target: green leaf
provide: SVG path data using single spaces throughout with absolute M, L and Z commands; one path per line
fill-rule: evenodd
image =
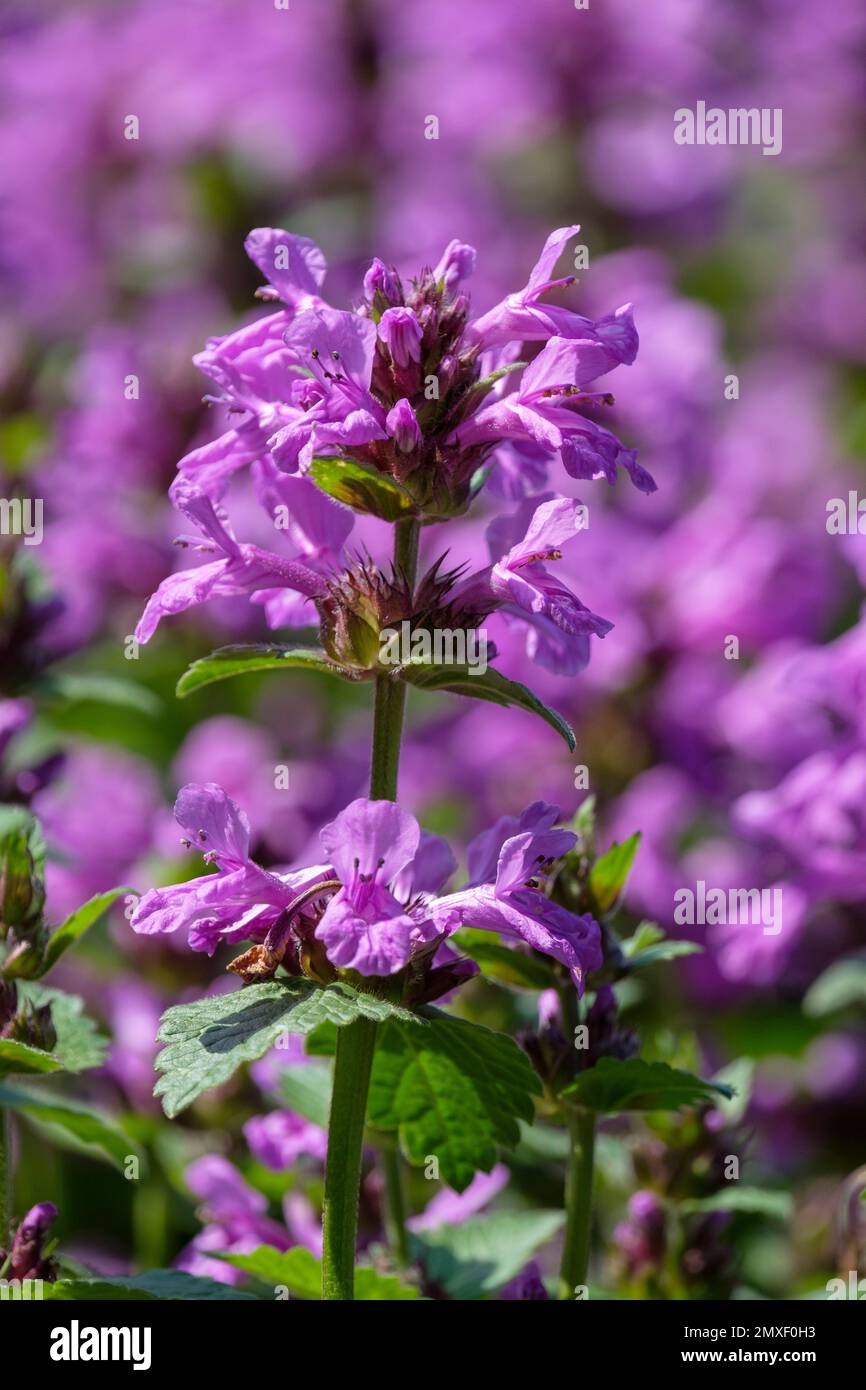
M 335 457 L 317 457 L 313 461 L 308 475 L 322 491 L 356 511 L 374 515 L 391 523 L 409 516 L 415 511 L 415 502 L 411 495 L 400 483 L 372 467 L 353 460 Z
M 653 922 L 643 921 L 638 926 L 632 936 L 622 943 L 622 949 L 627 962 L 626 968 L 628 972 L 633 972 L 655 964 L 702 952 L 704 948 L 699 944 L 687 941 L 667 939 L 664 932 Z
M 555 985 L 555 974 L 549 959 L 515 950 L 504 945 L 494 933 L 478 930 L 464 929 L 451 938 L 450 944 L 456 946 L 480 966 L 485 975 L 507 985 L 537 990 L 549 989 Z
M 324 987 L 300 978 L 267 982 L 222 995 L 205 998 L 193 1004 L 174 1006 L 164 1014 L 157 1039 L 167 1044 L 157 1058 L 157 1067 L 163 1074 L 154 1091 L 162 1098 L 164 1111 L 171 1119 L 205 1091 L 226 1082 L 242 1064 L 263 1056 L 283 1033 L 308 1033 L 326 1021 L 342 1027 L 364 1017 L 380 1023 L 392 1018 L 421 1023 L 419 1016 L 374 995 L 358 991 L 343 981 Z
M 37 1008 L 50 1002 L 52 1019 L 57 1036 L 57 1043 L 50 1053 L 44 1053 L 39 1049 L 29 1048 L 30 1053 L 37 1053 L 54 1064 L 25 1068 L 25 1070 L 52 1071 L 59 1069 L 75 1073 L 101 1066 L 104 1062 L 109 1040 L 98 1032 L 96 1023 L 83 1013 L 84 1003 L 81 998 L 33 981 L 18 982 L 19 997 L 28 1000 Z
M 44 867 L 45 857 L 45 843 L 40 824 L 31 812 L 20 806 L 9 804 L 0 806 L 0 842 L 4 842 L 9 836 L 16 837 L 23 835 L 37 870 L 41 872 Z M 0 848 L 5 847 L 0 843 Z
M 162 701 L 154 692 L 135 682 L 96 673 L 69 673 L 45 677 L 36 684 L 36 692 L 46 698 L 69 702 L 87 701 L 130 709 L 138 713 L 154 717 L 162 709 Z
M 411 1237 L 412 1248 L 423 1265 L 429 1280 L 441 1286 L 452 1300 L 473 1300 L 492 1294 L 517 1275 L 538 1249 L 554 1238 L 564 1223 L 564 1214 L 556 1211 L 527 1211 L 523 1212 L 501 1212 L 471 1218 L 457 1225 L 448 1225 Z
M 190 1275 L 182 1271 L 170 1269 L 159 1269 L 128 1277 L 103 1277 L 62 1279 L 53 1284 L 44 1283 L 43 1298 L 58 1301 L 96 1300 L 101 1301 L 203 1300 L 254 1300 L 255 1296 L 214 1280 Z
M 662 1062 L 648 1062 L 639 1058 L 622 1061 L 603 1057 L 596 1066 L 586 1071 L 561 1094 L 586 1109 L 602 1114 L 616 1114 L 628 1111 L 664 1111 L 714 1102 L 718 1096 L 732 1097 L 734 1093 L 731 1087 L 722 1083 L 707 1081 Z
M 545 704 L 521 683 L 510 680 L 489 666 L 483 673 L 474 667 L 453 665 L 434 666 L 428 663 L 409 663 L 403 669 L 404 678 L 414 687 L 431 692 L 443 691 L 493 703 L 503 707 L 517 707 L 540 717 L 563 737 L 571 750 L 575 748 L 575 736 L 569 724 L 557 713 Z
M 644 969 L 652 965 L 665 962 L 703 952 L 704 948 L 701 944 L 680 940 L 665 940 L 628 958 L 628 972 L 634 972 Z
M 727 1187 L 703 1199 L 689 1199 L 678 1204 L 679 1211 L 686 1215 L 692 1215 L 719 1212 L 754 1214 L 781 1221 L 789 1220 L 793 1210 L 793 1200 L 789 1193 L 741 1186 L 736 1182 L 731 1182 Z
M 177 682 L 176 693 L 180 699 L 217 681 L 261 671 L 300 669 L 346 678 L 342 669 L 326 657 L 321 650 L 260 644 L 256 645 L 233 645 L 218 649 L 193 663 Z
M 0 1108 L 6 1108 L 28 1117 L 52 1130 L 59 1130 L 73 1137 L 77 1144 L 93 1156 L 104 1158 L 122 1170 L 128 1157 L 140 1156 L 135 1145 L 112 1118 L 96 1109 L 52 1093 L 46 1089 L 34 1089 L 0 1084 Z
M 595 863 L 590 871 L 589 882 L 589 890 L 596 915 L 604 915 L 610 911 L 617 901 L 624 887 L 640 842 L 640 833 L 636 833 L 620 844 L 615 842 Z
M 70 915 L 50 936 L 39 975 L 43 976 L 49 971 L 64 952 L 84 935 L 108 910 L 118 898 L 133 891 L 128 887 L 117 887 L 92 898 Z
M 714 1103 L 727 1125 L 732 1126 L 740 1124 L 743 1120 L 751 1098 L 756 1067 L 754 1059 L 750 1057 L 741 1057 L 733 1060 L 715 1073 L 712 1079 L 716 1084 L 721 1083 L 732 1089 L 732 1095 L 728 1097 L 720 1096 Z
M 12 1074 L 42 1074 L 62 1070 L 61 1064 L 52 1054 L 13 1039 L 0 1039 L 0 1076 Z
M 578 849 L 583 853 L 589 853 L 594 843 L 596 815 L 596 798 L 594 794 L 589 794 L 583 800 L 575 813 L 571 826 L 574 833 L 578 836 L 579 842 Z
M 217 1257 L 253 1276 L 265 1284 L 277 1288 L 285 1288 L 296 1297 L 311 1301 L 321 1301 L 322 1275 L 321 1261 L 303 1247 L 296 1247 L 286 1252 L 281 1252 L 270 1246 L 261 1246 L 250 1253 L 242 1255 L 219 1253 Z M 421 1297 L 418 1289 L 402 1283 L 397 1276 L 380 1274 L 372 1268 L 361 1266 L 355 1269 L 355 1301 L 411 1301 Z
M 466 1189 L 478 1170 L 489 1172 L 497 1160 L 497 1146 L 515 1147 L 520 1139 L 519 1119 L 531 1123 L 534 1113 L 532 1098 L 541 1088 L 526 1055 L 510 1037 L 433 1009 L 422 1010 L 431 1025 L 424 1030 L 391 1023 L 381 1031 L 376 1047 L 368 1106 L 368 1123 L 384 1131 L 397 1131 L 409 1160 L 420 1167 L 429 1155 L 436 1155 L 443 1180 L 460 1193 Z
M 631 958 L 657 944 L 666 940 L 666 935 L 656 922 L 643 920 L 638 925 L 632 935 L 621 943 L 623 953 L 626 957 Z
M 284 1068 L 280 1073 L 279 1086 L 282 1099 L 289 1108 L 311 1122 L 327 1129 L 329 1119 L 331 1092 L 331 1070 L 330 1065 L 312 1062 Z
M 851 956 L 836 961 L 826 969 L 810 987 L 803 1001 L 803 1010 L 809 1017 L 820 1017 L 853 1006 L 866 1004 L 866 956 Z

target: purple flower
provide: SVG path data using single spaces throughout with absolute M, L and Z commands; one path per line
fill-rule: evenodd
M 471 276 L 474 271 L 476 262 L 476 252 L 473 247 L 454 238 L 449 244 L 433 271 L 433 277 L 438 282 L 442 282 L 446 291 L 453 295 L 459 288 L 463 281 Z
M 540 1268 L 536 1261 L 532 1261 L 513 1279 L 504 1285 L 499 1295 L 500 1300 L 509 1301 L 544 1301 L 550 1298 L 543 1280 Z
M 477 1172 L 468 1187 L 461 1194 L 448 1187 L 441 1188 L 430 1200 L 422 1213 L 410 1218 L 406 1225 L 414 1232 L 433 1230 L 439 1227 L 457 1225 L 482 1211 L 506 1185 L 509 1178 L 509 1170 L 505 1164 L 499 1163 L 488 1173 Z
M 569 338 L 552 336 L 537 357 L 524 370 L 517 388 L 508 395 L 496 390 L 492 400 L 462 422 L 453 433 L 451 442 L 469 448 L 509 441 L 560 456 L 567 472 L 576 477 L 607 477 L 609 482 L 615 480 L 617 464 L 624 467 L 640 490 L 651 493 L 656 486 L 646 471 L 637 467 L 634 451 L 626 450 L 614 436 L 580 414 L 580 406 L 611 403 L 608 393 L 588 389 L 594 381 L 620 364 L 605 342 L 592 338 Z
M 320 835 L 322 846 L 343 886 L 329 902 L 315 935 L 324 942 L 330 961 L 338 967 L 353 969 L 364 975 L 390 975 L 408 963 L 414 945 L 435 936 L 435 932 L 425 931 L 422 908 L 410 915 L 389 889 L 402 874 L 409 898 L 413 887 L 404 876 L 421 873 L 436 851 L 431 847 L 422 850 L 420 829 L 416 820 L 394 803 L 358 800 L 346 808 Z M 438 867 L 436 889 L 453 870 L 453 861 Z
M 373 303 L 378 294 L 387 304 L 397 304 L 401 302 L 403 294 L 402 285 L 396 270 L 387 266 L 376 256 L 364 277 L 364 292 L 369 303 Z
M 215 400 L 230 411 L 231 429 L 183 458 L 179 471 L 215 501 L 222 496 L 233 473 L 249 464 L 270 465 L 286 472 L 308 472 L 315 458 L 336 454 L 398 479 L 435 521 L 466 509 L 480 465 L 503 443 L 535 444 L 548 456 L 561 452 L 572 475 L 613 478 L 620 464 L 645 491 L 653 482 L 635 463 L 634 453 L 580 413 L 584 406 L 611 398 L 588 387 L 599 377 L 634 359 L 638 343 L 628 306 L 595 321 L 539 299 L 546 290 L 570 284 L 573 277 L 551 280 L 552 269 L 574 227 L 552 234 L 525 288 L 467 327 L 468 297 L 460 287 L 474 268 L 475 252 L 464 243 L 452 239 L 434 271 L 426 269 L 408 287 L 383 262 L 376 259 L 364 279 L 365 297 L 352 313 L 331 308 L 319 294 L 325 271 L 324 256 L 312 242 L 275 229 L 259 228 L 247 238 L 247 251 L 270 279 L 264 298 L 282 300 L 283 306 L 270 316 L 210 342 L 195 361 L 221 389 Z M 524 378 L 510 394 L 488 374 L 511 364 Z M 522 341 L 548 342 L 528 368 L 517 361 Z M 430 409 L 429 379 L 437 381 L 436 407 Z
M 508 342 L 542 340 L 557 338 L 582 339 L 587 344 L 594 343 L 599 351 L 599 368 L 593 371 L 590 380 L 620 363 L 629 364 L 634 361 L 638 348 L 638 337 L 631 315 L 631 306 L 627 304 L 601 320 L 593 321 L 562 307 L 539 303 L 540 296 L 552 289 L 574 283 L 574 275 L 553 279 L 552 273 L 566 245 L 580 230 L 579 224 L 558 229 L 550 234 L 524 288 L 510 295 L 482 316 L 468 325 L 467 338 L 484 349 Z
M 205 1224 L 203 1229 L 181 1253 L 175 1262 L 176 1267 L 191 1274 L 215 1279 L 235 1286 L 245 1278 L 243 1272 L 212 1256 L 211 1251 L 246 1255 L 261 1245 L 269 1245 L 283 1252 L 299 1242 L 293 1232 L 267 1215 L 268 1202 L 265 1196 L 248 1185 L 234 1166 L 221 1155 L 209 1155 L 197 1160 L 187 1168 L 184 1176 L 189 1189 L 201 1202 L 200 1217 Z
M 323 303 L 318 294 L 327 272 L 327 262 L 319 247 L 309 238 L 299 237 L 279 229 L 262 227 L 251 231 L 245 241 L 245 251 L 268 281 L 268 288 L 259 290 L 258 297 L 262 299 L 279 300 L 292 309 L 304 309 Z
M 663 1203 L 652 1191 L 642 1190 L 633 1194 L 628 1205 L 628 1220 L 617 1224 L 612 1237 L 622 1257 L 630 1278 L 636 1278 L 649 1271 L 658 1270 L 665 1253 L 667 1242 L 667 1217 Z
M 58 1208 L 52 1202 L 42 1202 L 32 1207 L 22 1219 L 14 1236 L 10 1251 L 0 1248 L 0 1268 L 4 1268 L 4 1278 L 22 1280 L 41 1279 L 54 1283 L 59 1273 L 55 1262 L 44 1257 L 43 1250 L 47 1242 L 50 1228 L 58 1216 Z M 6 1234 L 3 1230 L 2 1235 L 5 1240 Z
M 463 924 L 496 931 L 550 955 L 568 966 L 579 991 L 587 971 L 601 967 L 600 930 L 590 917 L 578 917 L 549 901 L 539 889 L 540 875 L 576 842 L 573 833 L 554 828 L 558 809 L 538 802 L 517 819 L 505 818 L 469 846 L 470 885 L 460 893 L 438 896 L 455 870 L 455 858 L 438 837 L 422 833 L 416 820 L 393 802 L 357 799 L 320 831 L 325 863 L 285 873 L 264 871 L 249 856 L 250 831 L 245 817 L 220 787 L 193 784 L 181 789 L 175 810 L 178 821 L 218 872 L 169 887 L 150 890 L 138 901 L 129 921 L 139 933 L 171 933 L 186 927 L 192 948 L 213 953 L 220 941 L 252 940 L 256 944 L 229 967 L 246 979 L 271 978 L 280 964 L 292 973 L 330 980 L 338 968 L 369 976 L 391 976 L 413 961 L 419 966 L 409 983 L 411 1003 L 439 997 L 474 972 L 455 959 L 443 940 Z
M 303 889 L 328 876 L 323 868 L 280 876 L 262 869 L 249 858 L 250 830 L 245 816 L 219 786 L 190 784 L 181 789 L 175 805 L 175 817 L 186 833 L 184 844 L 202 849 L 206 862 L 217 865 L 218 872 L 168 887 L 149 890 L 137 903 L 129 921 L 135 931 L 142 934 L 172 933 L 186 927 L 191 948 L 212 954 L 222 938 L 232 942 L 245 939 L 264 941 L 268 932 Z
M 304 598 L 313 598 L 323 592 L 326 585 L 321 573 L 308 564 L 284 558 L 251 544 L 241 544 L 235 539 L 213 501 L 186 480 L 179 478 L 172 487 L 172 501 L 198 527 L 205 539 L 193 542 L 198 550 L 220 554 L 220 559 L 173 573 L 164 580 L 149 600 L 135 631 L 136 639 L 142 643 L 149 641 L 163 617 L 185 611 L 215 598 L 262 593 L 270 597 L 275 589 L 287 589 Z
M 400 398 L 392 408 L 386 419 L 386 427 L 388 435 L 393 438 L 397 447 L 401 453 L 409 454 L 418 448 L 422 440 L 422 435 L 414 409 L 407 398 Z
M 564 676 L 583 670 L 589 658 L 589 635 L 604 637 L 613 625 L 592 612 L 562 583 L 549 573 L 544 562 L 561 558 L 562 546 L 575 537 L 584 524 L 584 510 L 573 500 L 551 497 L 527 499 L 514 514 L 497 518 L 487 530 L 487 541 L 495 564 L 464 581 L 453 595 L 453 603 L 483 612 L 500 611 L 508 622 L 527 627 L 527 655 L 544 667 Z
M 571 832 L 554 829 L 559 809 L 540 802 L 529 807 L 518 820 L 506 817 L 471 843 L 468 853 L 470 883 L 465 889 L 435 901 L 430 910 L 435 923 L 447 922 L 452 931 L 464 926 L 499 932 L 506 940 L 521 942 L 567 965 L 578 993 L 582 993 L 587 973 L 601 968 L 602 956 L 599 925 L 590 917 L 574 914 L 547 899 L 540 889 L 540 880 L 553 860 L 567 853 L 577 840 Z
M 377 328 L 369 319 L 325 306 L 297 316 L 283 338 L 298 369 L 312 374 L 312 379 L 299 380 L 292 391 L 297 405 L 292 422 L 276 432 L 269 443 L 274 460 L 289 471 L 307 471 L 316 453 L 348 449 L 386 438 L 383 407 L 370 393 Z
M 327 1131 L 291 1111 L 277 1110 L 261 1116 L 255 1116 L 243 1126 L 243 1131 L 252 1155 L 267 1167 L 275 1171 L 283 1171 L 292 1167 L 300 1156 L 307 1155 L 318 1160 L 324 1160 L 327 1149 Z
M 641 491 L 648 494 L 656 491 L 657 485 L 647 470 L 637 463 L 636 451 L 624 447 L 615 435 L 584 416 L 578 425 L 563 440 L 560 455 L 565 470 L 572 478 L 593 480 L 604 477 L 611 486 L 615 483 L 619 466 L 624 468 L 634 485 Z
M 383 314 L 378 326 L 378 336 L 388 349 L 393 360 L 398 367 L 407 367 L 410 362 L 419 362 L 421 358 L 422 329 L 414 313 L 406 307 L 391 307 Z
M 772 790 L 750 792 L 739 799 L 734 808 L 735 824 L 759 840 L 783 849 L 790 859 L 792 876 L 803 884 L 812 897 L 859 901 L 866 887 L 866 751 L 858 745 L 829 749 L 815 753 L 803 761 Z

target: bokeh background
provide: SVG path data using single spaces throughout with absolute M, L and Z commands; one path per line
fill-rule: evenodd
M 591 526 L 562 566 L 584 602 L 616 624 L 579 679 L 536 673 L 534 687 L 575 724 L 577 756 L 527 716 L 413 694 L 400 795 L 426 826 L 461 843 L 492 819 L 540 797 L 576 810 L 575 763 L 587 766 L 605 842 L 643 831 L 626 908 L 671 930 L 675 889 L 694 884 L 785 888 L 784 930 L 772 936 L 751 925 L 692 929 L 705 952 L 652 974 L 625 1001 L 650 1055 L 740 1076 L 743 1181 L 779 1199 L 692 1242 L 701 1256 L 661 1271 L 628 1201 L 679 1154 L 698 1186 L 716 1160 L 702 1135 L 624 1124 L 603 1137 L 596 1281 L 627 1296 L 800 1295 L 856 1264 L 863 1205 L 849 1200 L 865 1155 L 866 626 L 861 619 L 866 536 L 828 532 L 827 503 L 865 485 L 866 249 L 863 162 L 865 12 L 857 0 L 592 0 L 584 11 L 568 0 L 292 0 L 285 11 L 269 0 L 6 0 L 0 15 L 0 397 L 4 494 L 45 498 L 42 546 L 4 550 L 0 621 L 3 798 L 32 804 L 50 839 L 49 910 L 55 921 L 100 888 L 170 882 L 187 873 L 169 808 L 187 779 L 219 781 L 248 809 L 263 859 L 284 864 L 303 854 L 317 826 L 364 789 L 369 731 L 368 693 L 309 677 L 247 678 L 177 702 L 173 683 L 191 660 L 223 642 L 263 637 L 247 604 L 225 602 L 171 624 L 134 660 L 125 645 L 146 597 L 174 563 L 178 520 L 165 499 L 177 458 L 222 427 L 190 358 L 206 339 L 260 313 L 242 240 L 250 227 L 273 224 L 316 239 L 328 256 L 330 301 L 348 305 L 373 254 L 409 273 L 436 261 L 452 236 L 479 248 L 472 303 L 481 310 L 523 282 L 550 228 L 577 221 L 590 258 L 576 300 L 589 315 L 632 300 L 642 343 L 636 365 L 616 374 L 616 428 L 660 484 L 653 497 L 593 484 Z M 152 1099 L 154 1036 L 160 1010 L 219 981 L 226 962 L 132 936 L 120 910 L 65 970 L 113 1039 L 108 1069 L 83 1089 L 122 1116 L 151 1158 L 137 1183 L 20 1125 L 17 1209 L 50 1196 L 65 1249 L 107 1273 L 169 1263 L 186 1248 L 187 1267 L 207 1268 L 206 1241 L 225 1246 L 239 1210 L 314 1244 L 322 1161 L 315 1134 L 269 1149 L 253 1119 L 274 1107 L 273 1067 L 204 1100 L 172 1126 Z M 782 108 L 784 148 L 677 146 L 672 113 L 696 104 Z M 478 1204 L 557 1204 L 557 1155 L 539 1145 L 476 1195 Z M 534 1000 L 474 983 L 460 1008 L 510 1031 L 532 1021 Z M 218 1211 L 200 1159 L 222 1154 L 247 1185 Z M 454 555 L 481 543 L 482 513 L 453 536 Z M 521 651 L 499 632 L 505 670 L 521 675 Z M 275 789 L 276 767 L 289 768 L 288 789 Z

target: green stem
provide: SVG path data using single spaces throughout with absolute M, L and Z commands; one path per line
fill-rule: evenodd
M 401 1155 L 396 1144 L 384 1147 L 382 1151 L 382 1164 L 385 1186 L 385 1222 L 387 1238 L 397 1264 L 401 1268 L 405 1268 L 410 1262 L 408 1235 L 406 1224 L 406 1208 Z
M 396 523 L 395 530 L 394 561 L 395 569 L 401 571 L 410 585 L 414 586 L 417 570 L 418 555 L 420 536 L 420 525 L 415 519 L 408 519 Z
M 364 1018 L 338 1030 L 330 1117 L 323 1214 L 324 1235 L 322 1296 L 324 1300 L 352 1300 L 354 1296 L 354 1270 L 364 1127 L 368 1089 L 374 1052 L 377 1024 Z
M 354 1296 L 354 1271 L 365 1116 L 376 1037 L 376 1023 L 362 1019 L 338 1031 L 330 1115 L 323 1215 L 323 1276 L 322 1295 L 324 1300 L 352 1300 Z M 370 799 L 396 800 L 401 739 L 406 699 L 406 685 L 383 674 L 376 679 L 370 787 Z M 394 564 L 403 573 L 410 585 L 414 585 L 418 559 L 419 523 L 413 520 L 398 522 L 395 529 Z M 394 1207 L 386 1168 L 390 1228 L 398 1260 L 407 1246 L 401 1186 L 399 1207 Z
M 370 784 L 370 797 L 374 800 L 396 800 L 401 740 L 406 699 L 406 684 L 387 675 L 377 676 L 375 684 L 374 720 Z
M 11 1191 L 12 1175 L 11 1140 L 11 1118 L 8 1110 L 4 1108 L 0 1110 L 0 1247 L 7 1247 L 11 1221 L 11 1209 L 12 1195 Z
M 592 1113 L 574 1109 L 569 1111 L 569 1157 L 566 1181 L 566 1206 L 567 1220 L 560 1275 L 559 1298 L 563 1300 L 573 1300 L 577 1286 L 586 1285 L 590 1250 L 595 1139 L 595 1118 Z

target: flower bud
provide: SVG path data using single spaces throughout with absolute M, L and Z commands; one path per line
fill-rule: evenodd
M 388 414 L 386 420 L 386 428 L 401 453 L 410 454 L 421 445 L 423 437 L 415 413 L 408 399 L 400 398 Z
M 51 1226 L 58 1216 L 58 1209 L 53 1203 L 43 1202 L 34 1206 L 21 1221 L 11 1246 L 8 1277 L 19 1280 L 40 1278 L 52 1281 L 57 1278 L 57 1269 L 53 1262 L 44 1258 L 43 1253 Z
M 388 349 L 394 363 L 399 367 L 407 367 L 410 361 L 419 362 L 421 357 L 422 328 L 413 312 L 404 306 L 387 309 L 378 325 L 379 337 Z
M 32 928 L 38 927 L 44 904 L 44 887 L 30 848 L 30 830 L 23 827 L 5 836 L 0 849 L 0 912 L 4 929 L 15 928 L 19 940 Z
M 364 278 L 363 284 L 366 298 L 371 305 L 375 305 L 377 295 L 388 304 L 394 306 L 402 304 L 403 300 L 402 284 L 396 270 L 389 268 L 378 258 L 374 259 Z
M 476 260 L 476 252 L 474 248 L 455 239 L 450 242 L 433 272 L 434 280 L 443 282 L 445 290 L 448 294 L 453 293 L 464 279 L 468 278 L 474 272 Z

